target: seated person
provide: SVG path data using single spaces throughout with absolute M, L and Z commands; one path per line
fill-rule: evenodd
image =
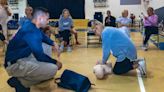
M 96 20 L 92 22 L 94 27 L 93 30 L 97 36 L 101 36 L 102 38 L 102 43 L 103 55 L 102 59 L 101 64 L 106 64 L 108 59 L 109 58 L 111 54 L 115 57 L 117 58 L 115 65 L 113 69 L 113 73 L 117 74 L 119 75 L 124 74 L 130 71 L 131 70 L 138 68 L 140 71 L 142 75 L 146 75 L 146 71 L 145 62 L 144 60 L 140 61 L 141 60 L 137 60 L 137 52 L 136 48 L 131 40 L 120 31 L 119 30 L 118 28 L 108 27 L 104 27 L 102 23 Z
M 5 37 L 5 39 L 9 40 L 8 36 L 8 32 L 6 31 L 8 31 L 7 24 L 9 17 L 12 16 L 11 8 L 10 8 L 8 4 L 8 0 L 0 0 L 0 24 L 2 28 L 2 32 Z
M 124 27 L 130 27 L 131 21 L 130 17 L 129 19 L 128 16 L 128 10 L 124 10 L 122 13 L 122 17 L 119 18 L 115 21 L 118 23 L 118 27 L 126 26 Z
M 118 26 L 120 29 L 124 29 L 126 30 L 122 30 L 122 31 L 127 33 L 130 38 L 130 32 L 129 28 L 131 23 L 131 19 L 129 18 L 128 17 L 128 10 L 124 10 L 122 13 L 122 17 L 118 18 L 116 21 L 118 25 Z
M 18 22 L 21 27 L 26 21 L 31 21 L 32 19 L 33 8 L 29 6 L 27 8 L 26 6 L 25 12 L 26 16 L 20 18 L 19 22 Z
M 108 9 L 107 13 L 107 17 L 105 19 L 105 26 L 109 26 L 116 27 L 116 18 L 112 16 L 111 17 L 111 13 Z
M 73 33 L 75 37 L 76 44 L 79 45 L 80 45 L 79 41 L 78 40 L 78 35 L 76 30 L 72 25 L 71 29 L 71 33 Z M 55 27 L 59 27 L 58 21 L 56 21 L 55 26 Z M 55 34 L 57 37 L 55 38 L 59 38 L 59 36 L 56 32 Z
M 70 35 L 71 28 L 73 25 L 73 21 L 71 17 L 68 9 L 64 9 L 60 17 L 59 22 L 59 35 L 62 37 L 63 41 L 61 42 L 60 49 L 61 53 L 64 49 L 64 45 L 66 42 L 67 50 L 68 52 L 72 51 L 71 47 L 70 46 L 70 39 L 71 33 Z
M 132 12 L 130 15 L 131 23 L 131 27 L 133 27 L 135 23 L 135 16 Z
M 33 14 L 32 21 L 25 22 L 25 23 L 19 30 L 16 34 L 14 38 L 10 40 L 9 44 L 7 48 L 5 59 L 5 63 L 4 65 L 7 72 L 11 78 L 7 81 L 10 86 L 15 88 L 16 92 L 30 92 L 30 87 L 34 85 L 38 84 L 44 81 L 54 78 L 55 75 L 57 71 L 61 69 L 62 65 L 59 60 L 56 60 L 44 53 L 42 44 L 43 42 L 52 46 L 59 52 L 59 50 L 58 45 L 43 33 L 40 29 L 40 28 L 44 28 L 47 24 L 48 23 L 49 15 L 48 10 L 47 10 L 43 8 L 36 8 Z
M 143 42 L 143 46 L 142 49 L 146 51 L 148 50 L 148 46 L 147 43 L 148 45 L 148 40 L 149 40 L 151 35 L 154 34 L 158 34 L 158 16 L 154 13 L 154 9 L 151 7 L 150 6 L 147 10 L 147 12 L 148 16 L 144 16 L 144 21 L 145 35 Z

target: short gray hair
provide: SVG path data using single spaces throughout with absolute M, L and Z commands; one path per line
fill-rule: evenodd
M 97 25 L 102 25 L 103 27 L 103 24 L 99 21 L 96 19 L 92 20 L 91 19 L 91 24 L 93 28 Z

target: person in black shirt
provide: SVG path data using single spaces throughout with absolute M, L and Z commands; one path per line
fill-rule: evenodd
M 111 16 L 111 13 L 108 9 L 107 13 L 107 17 L 105 19 L 105 26 L 109 26 L 116 27 L 116 18 L 113 16 Z

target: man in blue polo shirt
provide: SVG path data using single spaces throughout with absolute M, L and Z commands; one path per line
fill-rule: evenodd
M 47 24 L 49 18 L 49 14 L 47 10 L 43 8 L 36 8 L 33 14 L 32 21 L 29 21 L 25 22 L 16 34 L 14 38 L 10 41 L 6 52 L 5 63 L 5 67 L 9 75 L 13 77 L 8 80 L 8 84 L 16 89 L 16 92 L 30 92 L 30 88 L 31 86 L 50 79 L 54 77 L 57 71 L 61 69 L 62 65 L 59 60 L 52 59 L 51 57 L 44 53 L 42 45 L 43 42 L 52 46 L 59 52 L 59 50 L 58 45 L 45 35 L 40 29 L 40 28 L 44 28 Z

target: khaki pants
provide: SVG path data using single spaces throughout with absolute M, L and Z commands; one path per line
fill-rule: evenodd
M 32 54 L 28 57 L 20 59 L 14 64 L 7 67 L 6 69 L 9 75 L 10 76 L 17 77 L 25 87 L 29 87 L 33 85 L 37 84 L 50 79 L 54 77 L 58 69 L 58 67 L 54 64 L 43 62 L 37 61 L 33 55 Z

